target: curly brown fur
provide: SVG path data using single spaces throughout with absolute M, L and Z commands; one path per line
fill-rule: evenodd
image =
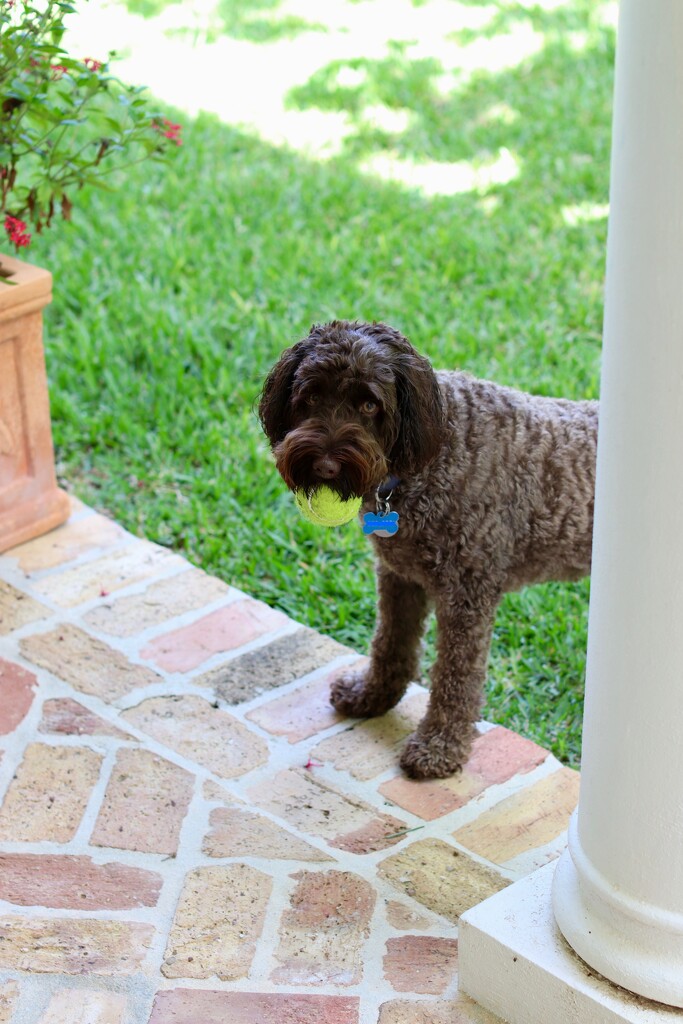
M 420 641 L 427 611 L 434 605 L 437 618 L 437 659 L 432 669 L 429 707 L 416 732 L 408 739 L 400 764 L 413 777 L 442 777 L 459 770 L 467 759 L 480 710 L 495 611 L 504 593 L 534 582 L 577 579 L 590 572 L 598 403 L 533 396 L 455 371 L 434 371 L 399 332 L 383 324 L 339 321 L 313 327 L 309 337 L 285 352 L 268 377 L 261 396 L 260 415 L 282 477 L 292 490 L 327 484 L 343 497 L 362 496 L 364 511 L 375 511 L 375 491 L 390 477 L 399 478 L 390 503 L 401 519 L 396 536 L 371 538 L 377 556 L 378 614 L 367 671 L 343 675 L 332 687 L 331 700 L 337 710 L 354 717 L 376 716 L 395 706 L 418 671 Z

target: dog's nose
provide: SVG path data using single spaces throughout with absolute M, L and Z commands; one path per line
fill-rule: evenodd
M 335 459 L 330 456 L 326 455 L 318 458 L 313 462 L 313 471 L 321 480 L 332 480 L 337 478 L 341 470 L 341 464 Z

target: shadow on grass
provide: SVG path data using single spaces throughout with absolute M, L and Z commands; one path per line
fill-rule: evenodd
M 64 476 L 84 500 L 111 513 L 124 526 L 185 554 L 192 562 L 360 651 L 368 644 L 374 621 L 374 586 L 368 545 L 354 526 L 323 532 L 300 519 L 277 477 L 253 410 L 263 377 L 281 349 L 306 334 L 312 322 L 339 317 L 387 320 L 402 329 L 437 366 L 458 367 L 530 390 L 579 397 L 597 394 L 605 236 L 604 219 L 566 220 L 563 210 L 603 205 L 607 199 L 609 121 L 613 40 L 609 31 L 591 30 L 579 51 L 561 34 L 567 13 L 544 16 L 546 46 L 515 69 L 473 76 L 462 88 L 444 96 L 435 85 L 441 71 L 438 61 L 409 59 L 400 49 L 380 61 L 346 61 L 326 68 L 290 97 L 293 104 L 345 109 L 355 126 L 338 156 L 326 162 L 309 160 L 203 116 L 184 128 L 185 144 L 164 172 L 134 169 L 115 192 L 84 195 L 71 230 L 41 237 L 32 256 L 55 272 L 55 299 L 48 315 L 48 351 L 56 442 Z M 548 586 L 507 598 L 499 614 L 491 664 L 488 716 L 534 737 L 571 763 L 578 763 L 586 624 L 587 582 L 571 587 Z M 520 173 L 511 181 L 433 197 L 361 170 L 364 157 L 384 147 L 413 160 L 476 161 L 505 149 L 515 153 Z M 368 136 L 363 112 L 374 104 L 410 108 L 409 125 L 398 134 Z

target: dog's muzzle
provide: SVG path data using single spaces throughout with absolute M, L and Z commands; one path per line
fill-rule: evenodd
M 362 497 L 375 488 L 387 476 L 387 466 L 384 454 L 376 439 L 372 437 L 359 425 L 347 423 L 332 429 L 320 421 L 308 420 L 293 429 L 273 448 L 277 468 L 288 487 L 293 490 L 301 488 L 308 490 L 324 484 L 332 488 L 345 500 L 351 497 Z

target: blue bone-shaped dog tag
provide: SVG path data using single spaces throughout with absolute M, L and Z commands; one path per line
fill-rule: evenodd
M 399 514 L 393 510 L 383 514 L 376 512 L 375 513 L 369 512 L 364 514 L 363 519 L 363 533 L 367 535 L 373 534 L 379 537 L 390 537 L 396 534 L 399 528 Z

